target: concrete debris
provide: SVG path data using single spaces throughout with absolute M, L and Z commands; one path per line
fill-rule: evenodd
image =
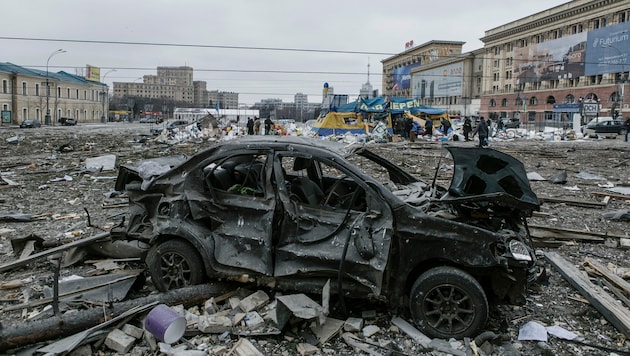
M 107 171 L 114 170 L 116 166 L 116 162 L 117 156 L 112 154 L 113 155 L 106 155 L 95 157 L 85 159 L 85 166 L 87 170 L 100 172 L 101 171 Z

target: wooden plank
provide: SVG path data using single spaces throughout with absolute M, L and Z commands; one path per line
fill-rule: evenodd
M 613 273 L 606 267 L 597 261 L 591 258 L 586 257 L 584 263 L 589 266 L 595 270 L 602 276 L 613 283 L 618 287 L 622 289 L 627 293 L 630 293 L 630 283 L 626 282 L 624 279 Z
M 607 232 L 596 232 L 574 229 L 565 228 L 561 228 L 553 226 L 541 225 L 534 224 L 530 224 L 527 226 L 531 229 L 540 229 L 557 232 L 569 234 L 573 234 L 577 235 L 576 239 L 581 238 L 588 239 L 587 236 L 594 237 L 599 237 L 602 239 L 594 239 L 594 241 L 599 241 L 603 242 L 605 238 L 613 238 L 620 239 L 627 238 L 629 236 L 612 234 Z
M 602 208 L 606 206 L 606 204 L 601 202 L 595 202 L 583 200 L 569 199 L 564 198 L 542 197 L 538 197 L 541 202 L 556 203 L 562 203 L 575 206 L 593 208 Z
M 585 273 L 579 270 L 555 252 L 550 252 L 545 254 L 547 261 L 575 288 L 616 328 L 626 337 L 630 337 L 630 310 L 622 306 L 612 297 L 600 287 L 591 283 L 588 277 Z
M 598 196 L 602 196 L 606 197 L 607 196 L 615 199 L 626 200 L 630 200 L 630 195 L 627 195 L 609 192 L 591 192 L 592 195 Z
M 84 246 L 98 241 L 105 240 L 110 238 L 110 232 L 104 232 L 87 238 L 75 241 L 53 248 L 41 252 L 36 254 L 30 255 L 29 257 L 20 259 L 16 261 L 2 265 L 0 265 L 0 272 L 4 272 L 19 267 L 26 265 L 31 262 L 35 260 L 40 258 L 49 256 L 54 254 L 74 247 Z

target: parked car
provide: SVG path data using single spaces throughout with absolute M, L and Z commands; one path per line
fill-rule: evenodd
M 77 120 L 73 118 L 67 118 L 61 117 L 63 118 L 60 118 L 61 125 L 66 126 L 73 126 L 77 124 Z
M 144 261 L 155 286 L 160 292 L 201 283 L 210 278 L 229 279 L 284 290 L 319 293 L 328 281 L 332 281 L 332 292 L 343 297 L 370 298 L 383 301 L 394 311 L 406 310 L 419 328 L 428 335 L 442 338 L 474 336 L 482 330 L 488 318 L 489 302 L 518 304 L 524 302 L 528 285 L 544 272 L 544 266 L 533 251 L 524 221 L 539 209 L 539 200 L 530 187 L 523 164 L 507 154 L 488 148 L 446 147 L 453 159 L 452 181 L 449 188 L 424 183 L 389 160 L 357 144 L 351 145 L 302 137 L 248 136 L 217 144 L 189 158 L 171 156 L 121 166 L 116 182 L 116 190 L 128 192 L 131 207 L 126 225 L 112 230 L 112 238 L 139 242 L 145 249 Z M 371 176 L 358 167 L 369 167 L 377 176 Z
M 605 117 L 603 118 L 597 118 L 592 120 L 586 126 L 585 130 L 585 134 L 589 137 L 610 137 L 615 138 L 619 135 L 625 135 L 627 127 L 624 124 L 624 120 L 620 119 L 614 119 L 611 117 Z
M 25 120 L 20 124 L 20 128 L 36 128 L 41 127 L 41 122 L 37 120 Z
M 501 121 L 502 119 L 503 128 L 506 129 L 512 129 L 519 128 L 520 126 L 520 121 L 519 119 L 511 118 L 502 118 Z
M 150 132 L 154 135 L 159 135 L 165 129 L 169 131 L 173 131 L 176 128 L 178 128 L 190 125 L 191 123 L 185 120 L 175 120 L 169 122 L 164 125 L 157 126 L 150 129 Z
M 145 116 L 147 117 L 142 117 L 139 121 L 139 123 L 161 123 L 162 121 L 156 117 L 154 116 Z

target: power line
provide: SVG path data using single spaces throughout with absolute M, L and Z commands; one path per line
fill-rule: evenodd
M 348 54 L 375 55 L 395 55 L 395 53 L 358 51 L 337 50 L 315 49 L 293 48 L 268 47 L 246 46 L 210 45 L 198 44 L 159 43 L 155 42 L 141 42 L 119 41 L 91 40 L 69 39 L 36 38 L 18 37 L 10 37 L 0 36 L 0 39 L 11 40 L 30 41 L 53 42 L 76 43 L 101 44 L 128 45 L 156 46 L 179 47 L 204 48 L 225 49 L 248 50 L 284 51 L 295 52 L 308 52 L 325 53 Z

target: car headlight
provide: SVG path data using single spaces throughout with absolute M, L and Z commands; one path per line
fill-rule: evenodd
M 527 247 L 523 242 L 516 240 L 511 240 L 509 244 L 509 249 L 514 258 L 515 259 L 519 261 L 532 261 L 532 258 Z

